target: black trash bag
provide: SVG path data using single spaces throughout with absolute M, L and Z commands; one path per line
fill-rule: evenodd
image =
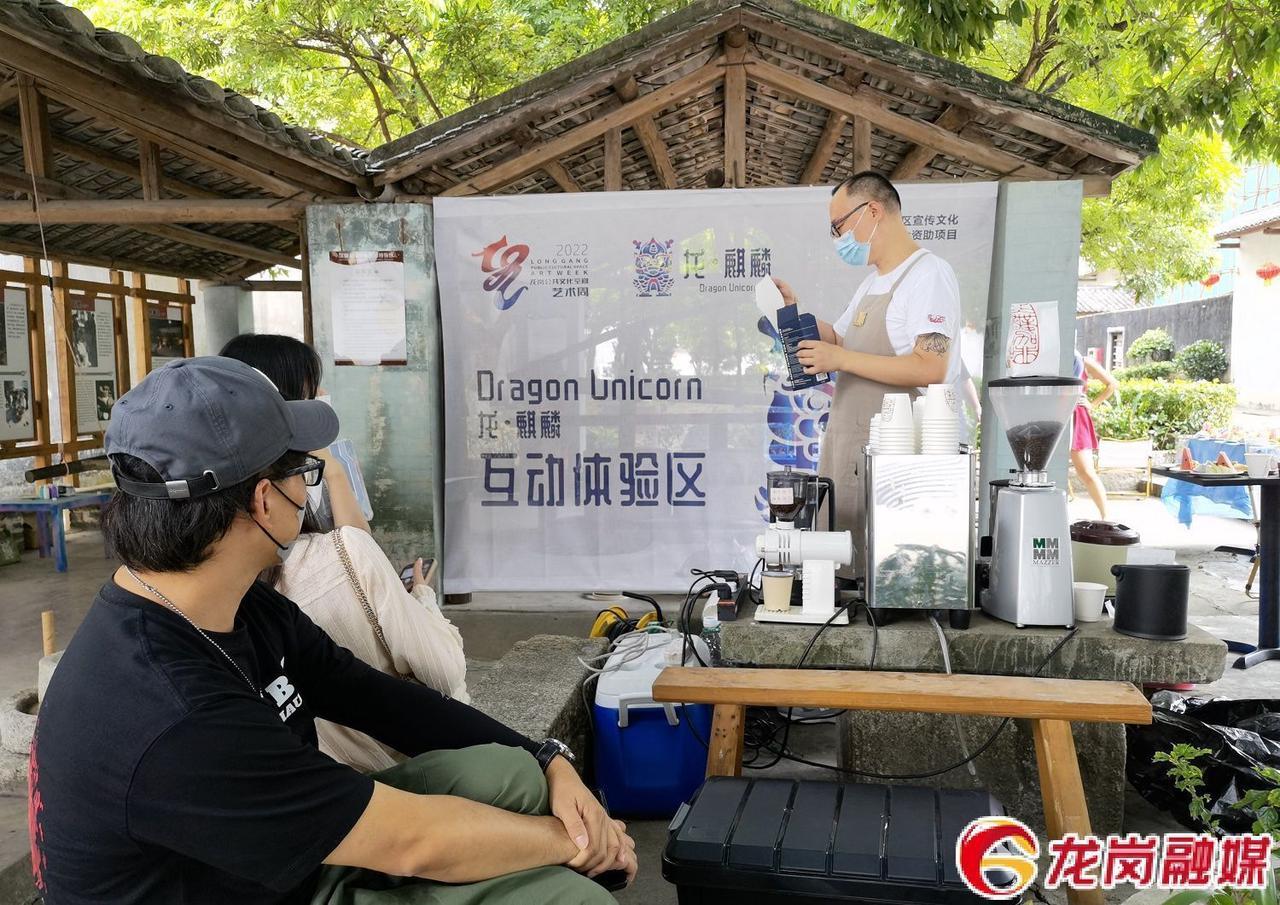
M 1226 832 L 1250 832 L 1253 820 L 1244 811 L 1233 807 L 1249 790 L 1274 788 L 1255 773 L 1258 767 L 1280 768 L 1280 699 L 1225 700 L 1208 697 L 1185 697 L 1169 691 L 1159 691 L 1152 696 L 1153 722 L 1150 726 L 1127 726 L 1126 777 L 1148 802 L 1176 817 L 1184 826 L 1201 832 L 1205 829 L 1190 816 L 1188 794 L 1175 788 L 1168 763 L 1153 761 L 1157 752 L 1169 752 L 1175 744 L 1185 743 L 1212 751 L 1196 759 L 1205 776 L 1201 793 L 1208 796 L 1210 812 Z

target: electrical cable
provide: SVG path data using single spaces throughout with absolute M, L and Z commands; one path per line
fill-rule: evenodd
M 930 613 L 929 618 L 936 632 L 940 644 L 945 674 L 952 675 L 948 642 L 939 622 L 934 614 Z M 966 765 L 970 776 L 976 778 L 977 772 L 969 753 L 959 714 L 954 714 L 953 719 L 962 754 L 969 758 Z
M 1013 717 L 1005 717 L 987 739 L 971 754 L 963 760 L 944 767 L 921 773 L 903 774 L 884 774 L 865 771 L 812 761 L 791 754 L 785 750 L 785 744 L 776 754 L 774 764 L 783 759 L 805 765 L 829 769 L 839 773 L 881 780 L 919 780 L 931 778 L 946 773 L 964 766 L 985 752 L 994 742 L 1011 721 Z M 1073 628 L 1058 641 L 1033 674 L 1037 678 L 1049 664 L 1061 648 L 1079 632 L 1079 626 Z

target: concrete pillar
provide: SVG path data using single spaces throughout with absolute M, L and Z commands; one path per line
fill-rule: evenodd
M 1060 361 L 1057 374 L 1072 375 L 1081 222 L 1082 184 L 1080 180 L 1055 182 L 1002 182 L 999 188 L 984 353 L 984 382 L 1007 375 L 1004 363 L 1010 306 L 1016 303 L 1058 301 Z M 989 481 L 1007 476 L 1015 462 L 984 386 L 983 395 L 980 518 L 984 533 L 989 517 Z M 1069 435 L 1063 438 L 1049 468 L 1049 475 L 1059 488 L 1066 488 Z
M 197 303 L 193 307 L 193 331 L 196 356 L 216 355 L 225 343 L 240 333 L 252 331 L 254 326 L 252 293 L 239 286 L 205 281 L 200 281 L 196 287 Z

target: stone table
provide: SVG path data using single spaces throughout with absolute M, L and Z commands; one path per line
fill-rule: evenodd
M 1215 682 L 1223 673 L 1226 644 L 1192 625 L 1185 641 L 1155 642 L 1117 634 L 1107 618 L 1095 623 L 1080 623 L 1080 630 L 1039 673 L 1046 677 L 1129 681 L 1138 685 Z M 919 774 L 960 761 L 990 737 L 1002 720 L 993 718 L 878 712 L 845 713 L 839 720 L 839 765 L 878 774 Z M 949 788 L 989 788 L 1013 815 L 1044 832 L 1043 810 L 1030 727 L 1015 719 L 973 763 L 976 776 L 963 766 L 928 779 L 903 780 Z M 1062 629 L 1018 628 L 978 612 L 967 630 L 951 630 L 942 619 L 953 671 L 962 673 L 1033 676 L 1065 633 Z M 1125 729 L 1120 724 L 1075 724 L 1077 750 L 1095 833 L 1119 833 L 1122 827 L 1125 780 Z M 757 623 L 750 617 L 720 624 L 724 662 L 741 666 L 794 667 L 818 626 Z M 880 627 L 874 669 L 897 671 L 945 672 L 937 632 L 923 614 L 912 614 Z M 804 666 L 867 670 L 874 640 L 872 627 L 859 617 L 851 625 L 826 628 L 806 659 Z

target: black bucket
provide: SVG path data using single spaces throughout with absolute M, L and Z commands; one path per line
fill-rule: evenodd
M 1184 639 L 1187 634 L 1189 583 L 1190 572 L 1188 566 L 1173 564 L 1115 564 L 1110 571 L 1116 578 L 1115 614 L 1113 626 L 1118 633 L 1150 640 L 1174 641 Z

